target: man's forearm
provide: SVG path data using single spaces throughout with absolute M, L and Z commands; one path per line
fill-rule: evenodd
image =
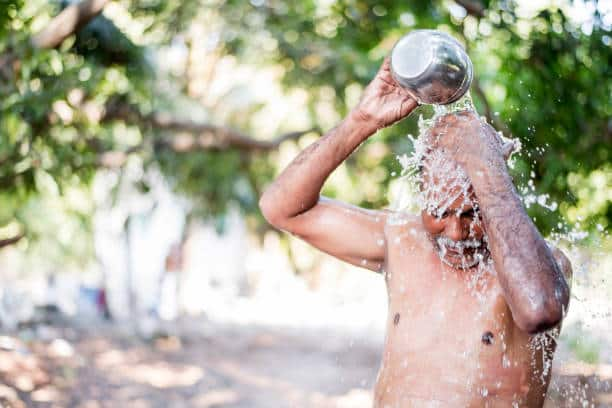
M 569 289 L 549 247 L 527 214 L 513 184 L 502 157 L 494 154 L 486 154 L 473 159 L 466 167 L 476 194 L 489 240 L 489 246 L 499 279 L 514 317 L 526 330 L 534 332 L 553 326 L 562 318 L 562 313 L 569 300 Z
M 342 122 L 300 153 L 265 192 L 260 201 L 260 206 L 266 217 L 282 222 L 282 219 L 291 218 L 312 208 L 319 200 L 320 192 L 325 181 L 329 176 L 360 144 L 376 131 L 375 125 L 355 113 L 351 113 Z

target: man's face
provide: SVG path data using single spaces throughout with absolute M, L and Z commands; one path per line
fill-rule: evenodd
M 475 266 L 488 256 L 488 251 L 481 217 L 478 207 L 477 200 L 472 187 L 469 183 L 459 183 L 453 178 L 441 182 L 438 177 L 432 177 L 422 185 L 424 194 L 429 189 L 429 203 L 422 212 L 423 225 L 432 238 L 433 243 L 443 262 L 457 269 L 468 269 Z
M 419 158 L 419 170 L 416 175 L 420 188 L 419 197 L 424 227 L 429 234 L 443 262 L 457 269 L 470 269 L 488 258 L 489 254 L 484 227 L 478 206 L 478 202 L 470 180 L 463 168 L 456 163 L 439 143 L 448 137 L 457 137 L 457 114 L 448 114 L 438 119 L 430 130 L 424 135 Z

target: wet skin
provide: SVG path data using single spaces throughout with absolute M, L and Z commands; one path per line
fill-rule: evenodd
M 422 211 L 420 217 L 397 215 L 385 227 L 386 254 L 384 267 L 389 303 L 389 319 L 382 362 L 375 390 L 375 407 L 483 406 L 542 406 L 549 381 L 555 343 L 550 341 L 537 348 L 538 340 L 516 326 L 500 285 L 484 239 L 485 233 L 477 198 L 471 185 L 464 193 L 459 187 L 452 187 L 452 178 L 435 176 L 428 179 L 442 185 L 434 186 L 422 185 L 422 191 L 434 187 L 445 190 L 445 196 L 458 197 L 443 210 Z M 476 242 L 478 246 L 466 250 L 440 249 L 439 241 L 455 243 Z M 566 261 L 560 251 L 555 250 L 554 255 L 562 263 Z
M 533 336 L 516 327 L 491 263 L 466 269 L 460 268 L 461 263 L 455 255 L 443 262 L 432 239 L 433 234 L 448 234 L 458 239 L 469 238 L 468 217 L 462 212 L 443 219 L 432 220 L 429 214 L 402 217 L 401 221 L 387 224 L 385 230 L 387 251 L 384 269 L 388 292 L 389 314 L 383 358 L 375 389 L 375 407 L 468 406 L 512 407 L 515 402 L 518 406 L 541 407 L 550 377 L 550 367 L 544 370 L 544 361 L 550 364 L 555 344 L 551 342 L 536 350 Z M 555 256 L 564 257 L 558 251 Z
M 542 351 L 531 351 L 533 335 L 560 324 L 569 296 L 569 288 L 563 274 L 571 273 L 569 262 L 559 251 L 549 248 L 525 212 L 506 169 L 504 159 L 506 149 L 495 136 L 495 132 L 472 113 L 456 114 L 441 118 L 432 131 L 432 146 L 465 170 L 472 184 L 440 216 L 424 213 L 419 216 L 364 209 L 319 196 L 325 180 L 361 143 L 381 128 L 402 119 L 415 109 L 417 103 L 392 80 L 387 59 L 364 93 L 361 102 L 338 126 L 300 153 L 259 199 L 262 213 L 271 224 L 346 262 L 384 274 L 387 284 L 389 307 L 387 333 L 381 368 L 375 390 L 375 407 L 461 406 L 541 406 L 551 370 L 543 370 L 542 352 L 553 354 L 554 340 Z M 440 174 L 430 178 L 443 189 L 450 175 Z M 452 250 L 462 246 L 459 242 L 471 242 L 466 254 Z M 451 249 L 441 253 L 441 245 Z

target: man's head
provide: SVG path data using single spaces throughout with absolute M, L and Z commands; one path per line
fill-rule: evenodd
M 427 145 L 420 160 L 419 183 L 423 225 L 431 237 L 435 247 L 443 262 L 455 268 L 466 269 L 476 266 L 479 262 L 487 258 L 488 252 L 485 234 L 477 199 L 470 181 L 464 170 L 437 146 L 438 137 L 445 137 L 437 132 L 440 126 L 434 126 L 428 134 L 425 141 Z

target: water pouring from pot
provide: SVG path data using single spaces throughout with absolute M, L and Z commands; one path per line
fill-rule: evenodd
M 391 70 L 394 80 L 412 94 L 419 103 L 443 105 L 455 102 L 467 92 L 473 79 L 473 68 L 471 60 L 460 43 L 449 35 L 437 30 L 414 30 L 400 39 L 393 48 L 391 55 Z

